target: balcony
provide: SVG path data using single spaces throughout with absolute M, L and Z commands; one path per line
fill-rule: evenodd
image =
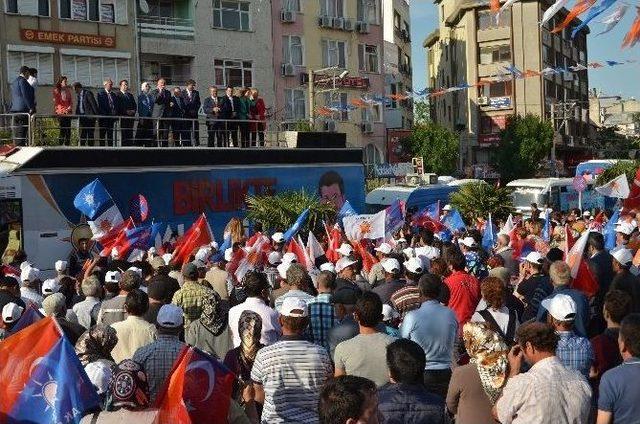
M 174 38 L 193 39 L 195 33 L 193 19 L 185 18 L 158 16 L 139 16 L 137 22 L 138 28 L 142 36 L 146 36 L 164 38 Z

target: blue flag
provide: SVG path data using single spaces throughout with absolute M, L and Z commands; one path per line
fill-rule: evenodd
M 284 234 L 284 239 L 285 243 L 290 241 L 290 239 L 294 237 L 301 228 L 308 216 L 310 212 L 309 207 L 300 214 L 294 223 Z
M 100 400 L 93 385 L 89 379 L 72 346 L 66 337 L 61 337 L 34 368 L 30 377 L 10 413 L 9 423 L 79 423 L 83 415 L 92 410 L 99 410 Z
M 347 199 L 343 204 L 343 205 L 337 215 L 337 222 L 342 223 L 342 219 L 347 216 L 356 215 L 358 214 Z
M 616 207 L 614 212 L 608 221 L 606 225 L 603 230 L 603 233 L 605 241 L 605 247 L 607 251 L 614 249 L 616 245 L 616 237 L 615 226 L 616 222 L 618 222 L 620 214 L 620 208 Z
M 541 238 L 548 243 L 550 242 L 551 238 L 551 222 L 549 214 L 549 210 L 550 209 L 546 208 L 545 217 L 545 222 L 544 226 L 542 230 Z
M 43 318 L 43 316 L 36 307 L 33 306 L 33 304 L 29 304 L 19 319 L 13 327 L 10 333 L 14 334 L 23 329 L 37 322 Z
M 462 232 L 467 228 L 460 214 L 457 209 L 452 208 L 443 219 L 442 222 L 447 228 L 453 232 Z
M 580 30 L 588 25 L 590 21 L 597 17 L 614 4 L 617 0 L 601 0 L 598 4 L 590 8 L 586 16 L 581 19 L 581 23 L 574 28 L 571 33 L 571 37 L 573 40 Z
M 230 235 L 228 235 L 225 239 L 224 237 L 223 243 L 220 245 L 216 254 L 212 256 L 212 260 L 213 262 L 217 262 L 221 261 L 224 257 L 224 254 L 226 250 L 232 247 L 232 240 Z
M 150 248 L 155 242 L 156 235 L 159 233 L 162 223 L 155 223 L 148 226 L 144 226 L 138 227 L 130 230 L 124 231 L 126 236 L 132 249 L 146 250 Z
M 485 225 L 482 240 L 482 246 L 486 251 L 490 251 L 493 247 L 495 243 L 495 236 L 496 230 L 493 225 L 492 220 L 491 214 L 489 214 L 489 218 Z
M 398 231 L 402 228 L 405 222 L 404 209 L 404 205 L 402 201 L 396 199 L 390 206 L 386 208 L 385 223 L 385 237 L 387 238 L 391 237 Z
M 111 197 L 99 179 L 96 179 L 81 189 L 75 197 L 73 202 L 75 207 L 90 220 L 94 220 L 98 213 L 104 205 L 112 201 Z
M 440 221 L 440 203 L 439 201 L 425 207 L 412 216 L 412 221 L 418 221 L 422 218 L 429 218 L 433 220 Z

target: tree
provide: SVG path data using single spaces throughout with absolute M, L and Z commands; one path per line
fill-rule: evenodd
M 640 168 L 640 161 L 621 160 L 623 161 L 619 161 L 610 168 L 606 169 L 600 174 L 597 176 L 595 184 L 599 186 L 603 185 L 617 177 L 622 174 L 626 174 L 627 179 L 630 185 L 633 183 L 637 169 Z
M 538 115 L 528 114 L 524 116 L 513 115 L 508 119 L 506 127 L 501 133 L 501 140 L 499 148 L 495 150 L 494 165 L 500 173 L 503 180 L 510 181 L 515 179 L 533 176 L 541 161 L 550 154 L 553 141 L 554 131 L 550 121 L 542 120 Z
M 274 232 L 287 230 L 295 222 L 297 218 L 306 208 L 310 208 L 310 215 L 299 232 L 304 235 L 310 230 L 315 232 L 321 229 L 322 221 L 333 222 L 335 218 L 336 212 L 332 205 L 320 201 L 318 197 L 303 190 L 300 191 L 287 191 L 271 195 L 248 195 L 245 200 L 248 209 L 247 218 L 252 221 L 261 223 L 264 229 Z
M 414 120 L 415 124 L 425 124 L 431 121 L 430 110 L 430 105 L 428 101 L 423 100 L 419 100 L 414 102 Z
M 464 184 L 455 192 L 450 195 L 450 202 L 453 207 L 457 208 L 468 222 L 474 222 L 476 218 L 487 218 L 490 212 L 494 219 L 505 219 L 513 209 L 513 200 L 510 190 L 506 188 L 501 188 L 480 181 Z
M 443 126 L 433 122 L 428 122 L 414 126 L 412 135 L 401 140 L 403 150 L 413 157 L 422 157 L 424 161 L 425 171 L 435 173 L 441 175 L 447 175 L 451 174 L 455 171 L 458 158 L 459 148 L 459 139 L 457 135 Z

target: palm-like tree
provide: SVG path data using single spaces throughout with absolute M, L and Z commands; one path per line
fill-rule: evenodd
M 452 206 L 458 209 L 468 222 L 472 222 L 477 218 L 487 218 L 490 212 L 494 219 L 505 219 L 513 209 L 513 200 L 509 189 L 497 187 L 483 182 L 471 182 L 461 186 L 458 191 L 452 194 L 450 198 Z

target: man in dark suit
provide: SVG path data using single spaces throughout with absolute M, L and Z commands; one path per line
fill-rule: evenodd
M 128 80 L 122 80 L 119 85 L 120 89 L 118 96 L 119 97 L 118 102 L 120 109 L 118 115 L 122 117 L 120 121 L 121 137 L 121 142 L 122 146 L 133 146 L 133 129 L 137 106 L 134 96 L 129 91 Z
M 225 120 L 221 123 L 224 127 L 225 132 L 223 146 L 227 146 L 229 134 L 233 142 L 234 147 L 239 147 L 238 144 L 237 128 L 238 128 L 237 122 L 232 122 L 237 119 L 240 106 L 238 97 L 233 96 L 233 88 L 229 85 L 225 91 L 225 95 L 222 99 L 220 109 L 220 119 Z
M 139 118 L 135 139 L 136 137 L 136 145 L 141 147 L 143 146 L 150 147 L 154 147 L 153 121 L 146 118 L 151 118 L 154 104 L 154 99 L 151 90 L 151 85 L 147 82 L 143 82 L 141 85 L 141 92 L 138 97 L 138 114 Z
M 11 85 L 11 106 L 8 112 L 20 114 L 13 116 L 12 128 L 14 143 L 21 146 L 27 144 L 28 126 L 29 118 L 26 114 L 30 115 L 36 112 L 35 101 L 35 95 L 34 88 L 28 83 L 29 73 L 29 68 L 23 65 L 19 71 L 19 75 Z
M 79 116 L 80 146 L 88 146 L 91 140 L 93 140 L 95 136 L 95 126 L 96 118 L 92 116 L 98 115 L 98 105 L 92 92 L 84 88 L 81 83 L 75 82 L 73 85 L 75 91 L 77 95 L 76 104 L 76 109 L 75 114 Z
M 182 90 L 178 87 L 173 88 L 173 94 L 171 98 L 171 118 L 178 118 L 178 119 L 170 121 L 171 130 L 174 146 L 190 146 L 191 144 L 190 140 L 187 134 L 187 130 L 185 127 L 185 121 L 181 120 L 184 116 L 185 106 L 182 97 Z
M 203 110 L 206 115 L 208 132 L 208 147 L 226 147 L 227 143 L 223 143 L 224 138 L 224 134 L 220 132 L 221 130 L 221 125 L 218 121 L 220 113 L 220 105 L 221 103 L 217 95 L 217 88 L 214 86 L 210 86 L 209 91 L 210 95 L 204 99 L 203 106 Z
M 99 115 L 116 117 L 119 113 L 119 99 L 115 92 L 113 92 L 113 81 L 108 78 L 103 82 L 104 89 L 98 92 L 97 99 Z M 102 146 L 106 145 L 110 146 L 114 145 L 114 128 L 116 120 L 115 118 L 102 117 L 98 119 L 100 144 Z
M 199 93 L 196 89 L 196 83 L 192 78 L 186 82 L 186 88 L 182 93 L 182 97 L 184 104 L 184 118 L 191 119 L 193 120 L 191 122 L 187 121 L 184 122 L 185 126 L 185 131 L 187 135 L 191 140 L 191 145 L 195 146 L 199 145 L 199 132 L 198 113 L 201 105 L 201 101 Z
M 599 285 L 598 291 L 592 301 L 594 310 L 590 325 L 590 333 L 595 334 L 599 334 L 607 327 L 603 315 L 604 297 L 609 290 L 614 274 L 612 263 L 612 256 L 605 248 L 605 241 L 602 233 L 594 232 L 590 232 L 587 243 L 587 249 L 589 257 L 588 264 L 591 271 Z
M 168 139 L 169 119 L 165 119 L 171 117 L 171 93 L 166 88 L 166 82 L 164 78 L 160 78 L 157 82 L 157 88 L 151 93 L 154 100 L 152 111 L 152 118 L 161 118 L 154 120 L 155 137 L 160 147 L 167 147 L 168 143 Z

